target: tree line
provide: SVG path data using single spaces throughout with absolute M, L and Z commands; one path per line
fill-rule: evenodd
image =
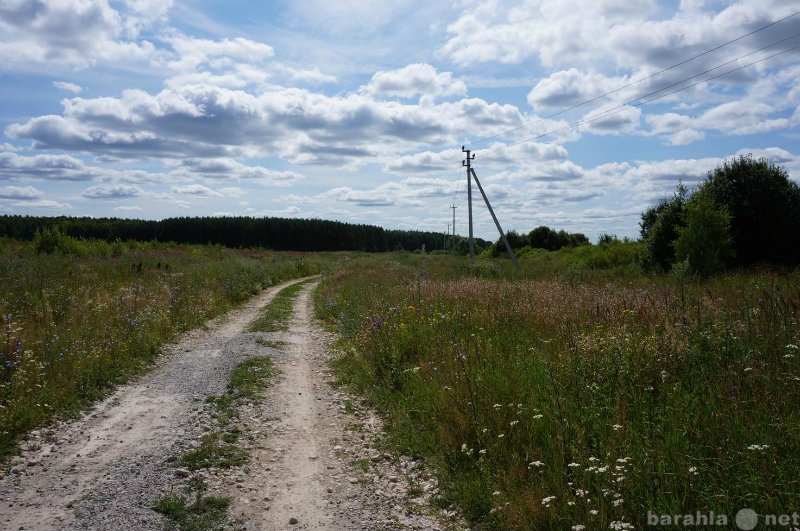
M 748 155 L 725 162 L 708 173 L 697 189 L 690 193 L 681 183 L 673 197 L 663 199 L 645 211 L 640 224 L 643 247 L 643 265 L 646 269 L 668 271 L 678 263 L 685 263 L 692 272 L 701 276 L 709 276 L 731 267 L 744 267 L 760 264 L 784 266 L 800 266 L 800 189 L 783 168 L 763 158 L 756 159 Z
M 513 249 L 521 249 L 528 246 L 534 249 L 543 249 L 549 251 L 555 251 L 567 247 L 574 247 L 591 244 L 589 240 L 583 233 L 568 233 L 563 230 L 555 230 L 546 226 L 539 226 L 525 235 L 513 230 L 506 233 L 506 238 Z M 505 253 L 505 248 L 504 243 L 500 237 L 493 245 L 491 252 L 492 256 L 496 257 Z
M 78 217 L 45 217 L 5 215 L 0 217 L 0 236 L 23 240 L 34 240 L 37 232 L 58 230 L 62 234 L 75 238 L 104 240 L 110 243 L 116 240 L 129 241 L 152 241 L 194 244 L 216 244 L 233 248 L 264 248 L 281 251 L 354 251 L 381 252 L 402 249 L 409 250 L 420 249 L 423 243 L 429 251 L 442 248 L 445 242 L 441 233 L 406 230 L 388 230 L 377 226 L 316 219 L 233 217 L 182 217 L 160 220 Z

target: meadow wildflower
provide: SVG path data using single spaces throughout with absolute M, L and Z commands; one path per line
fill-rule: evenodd
M 617 531 L 629 531 L 634 529 L 633 525 L 627 522 L 621 521 L 612 521 L 609 526 L 610 529 Z
M 747 449 L 753 451 L 759 451 L 764 450 L 769 448 L 769 445 L 766 444 L 762 445 L 753 444 L 749 446 L 748 445 Z

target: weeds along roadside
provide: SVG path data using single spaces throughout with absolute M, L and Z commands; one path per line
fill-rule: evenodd
M 205 321 L 235 307 L 264 288 L 285 280 L 318 273 L 327 259 L 322 255 L 231 250 L 219 247 L 154 244 L 89 242 L 77 241 L 71 246 L 84 251 L 70 254 L 37 254 L 32 244 L 3 240 L 0 250 L 0 334 L 0 459 L 12 453 L 21 435 L 55 417 L 74 415 L 117 385 L 149 366 L 161 351 L 161 347 L 182 332 L 202 325 Z
M 495 529 L 643 529 L 652 515 L 725 514 L 731 523 L 739 508 L 750 508 L 761 514 L 791 514 L 800 504 L 800 487 L 795 472 L 800 469 L 800 333 L 798 329 L 800 290 L 797 274 L 739 273 L 700 284 L 679 269 L 664 277 L 631 276 L 610 281 L 573 276 L 543 280 L 483 280 L 444 273 L 420 282 L 418 265 L 377 258 L 353 262 L 346 268 L 325 276 L 316 295 L 318 314 L 339 331 L 342 354 L 336 366 L 341 379 L 367 394 L 386 415 L 390 438 L 398 448 L 424 458 L 440 470 L 442 486 L 470 519 Z

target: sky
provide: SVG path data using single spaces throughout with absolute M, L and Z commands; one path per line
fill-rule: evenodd
M 455 233 L 468 234 L 467 176 L 462 146 L 475 156 L 471 163 L 503 228 L 525 233 L 539 226 L 585 234 L 594 242 L 601 234 L 638 238 L 642 211 L 662 198 L 672 196 L 680 182 L 692 189 L 716 166 L 741 154 L 767 158 L 800 182 L 800 5 L 782 0 L 206 0 L 0 0 L 0 214 L 155 219 L 189 216 L 255 216 L 328 219 L 395 229 L 448 232 L 455 212 Z M 479 193 L 473 184 L 474 235 L 495 241 L 498 232 Z

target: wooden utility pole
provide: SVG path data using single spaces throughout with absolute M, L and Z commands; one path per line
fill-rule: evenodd
M 466 153 L 466 160 L 462 162 L 462 166 L 466 166 L 467 176 L 467 186 L 468 208 L 469 236 L 469 248 L 470 264 L 474 264 L 473 224 L 472 201 L 471 175 L 472 171 L 471 166 L 471 161 L 474 160 L 475 154 L 471 155 L 471 151 L 462 146 L 462 152 Z

